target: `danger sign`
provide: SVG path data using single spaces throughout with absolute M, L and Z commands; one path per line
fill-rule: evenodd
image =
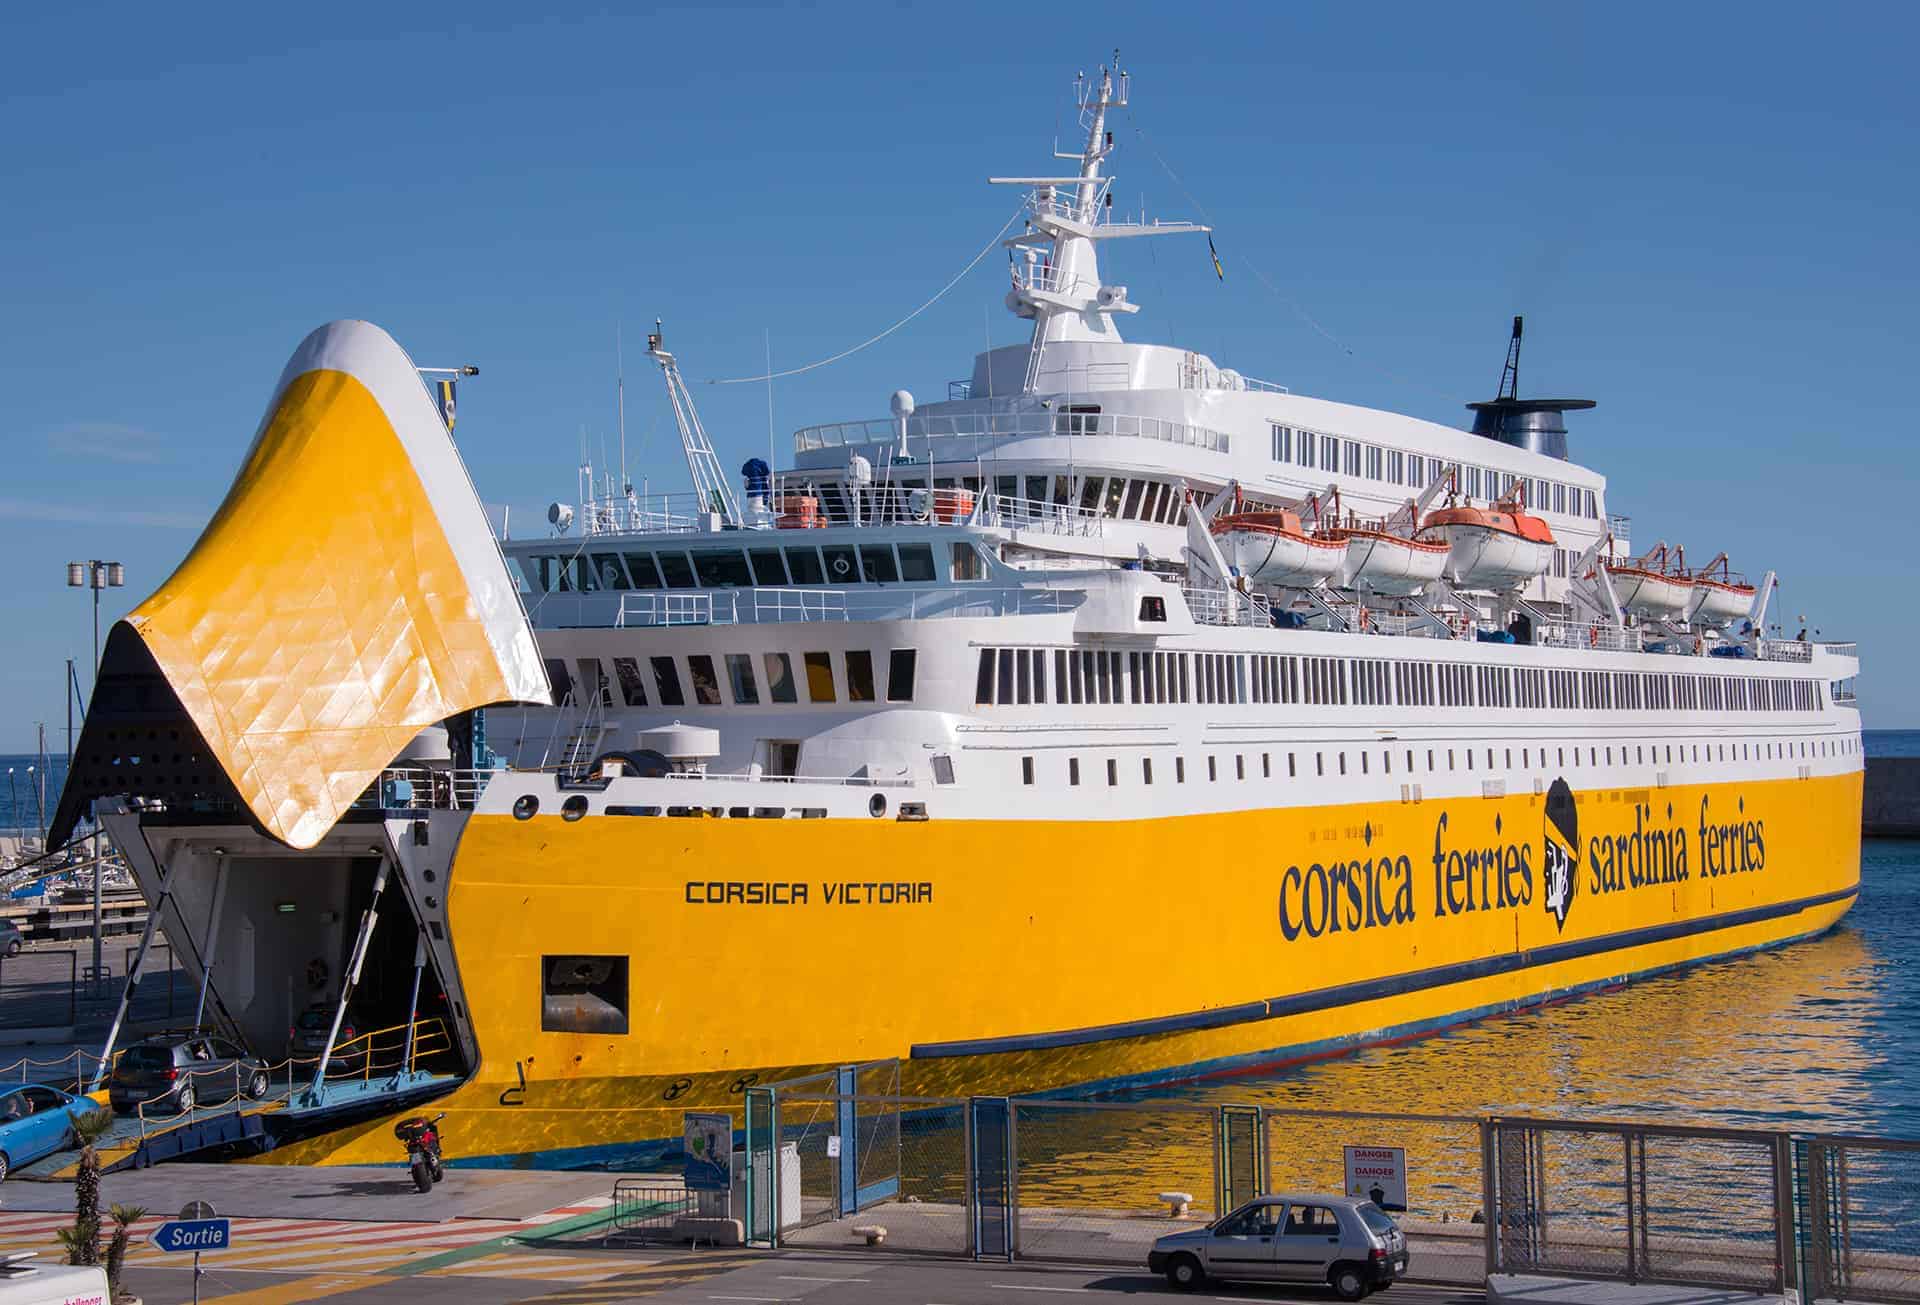
M 1344 1150 L 1345 1164 L 1345 1191 L 1350 1196 L 1370 1200 L 1384 1210 L 1402 1212 L 1407 1209 L 1407 1182 L 1405 1149 L 1396 1147 L 1345 1146 Z

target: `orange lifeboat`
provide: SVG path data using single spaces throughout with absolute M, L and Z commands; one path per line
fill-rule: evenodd
M 1695 607 L 1688 619 L 1697 624 L 1724 626 L 1751 613 L 1756 587 L 1730 571 L 1727 555 L 1723 552 L 1704 568 L 1692 573 L 1695 590 Z
M 1452 584 L 1465 589 L 1502 590 L 1521 585 L 1545 573 L 1552 563 L 1555 538 L 1545 521 L 1524 511 L 1524 491 L 1517 487 L 1511 495 L 1480 509 L 1467 504 L 1448 506 L 1426 514 L 1418 535 L 1445 542 L 1449 549 L 1443 572 Z
M 1667 546 L 1663 543 L 1643 556 L 1618 563 L 1604 563 L 1622 610 L 1644 618 L 1660 620 L 1671 620 L 1683 617 L 1694 597 L 1695 581 L 1682 570 L 1669 566 Z
M 1258 583 L 1306 589 L 1337 575 L 1346 557 L 1347 541 L 1317 537 L 1306 531 L 1297 512 L 1283 508 L 1232 512 L 1216 518 L 1210 525 L 1226 560 L 1246 578 Z

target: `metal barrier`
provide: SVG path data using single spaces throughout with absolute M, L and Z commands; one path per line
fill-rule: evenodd
M 1725 1287 L 1777 1295 L 1795 1286 L 1797 1277 L 1793 1247 L 1794 1207 L 1788 1139 L 1784 1134 L 1738 1130 L 1543 1120 L 1496 1119 L 1489 1121 L 1489 1272 Z
M 602 1239 L 603 1245 L 625 1240 L 663 1240 L 671 1237 L 676 1219 L 698 1214 L 698 1194 L 677 1183 L 661 1178 L 621 1178 L 613 1188 L 610 1220 Z
M 1808 1298 L 1906 1303 L 1920 1301 L 1920 1200 L 1920 1142 L 1822 1135 L 1798 1144 L 1798 1168 L 1805 1221 L 1802 1238 Z

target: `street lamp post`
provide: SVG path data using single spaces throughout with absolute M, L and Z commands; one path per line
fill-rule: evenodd
M 69 562 L 67 569 L 68 587 L 92 589 L 93 599 L 93 687 L 97 692 L 100 663 L 100 601 L 102 589 L 124 586 L 125 570 L 121 562 L 92 559 L 85 562 Z M 93 983 L 97 990 L 102 981 L 103 948 L 102 927 L 102 851 L 100 835 L 96 827 L 93 843 L 94 857 L 92 891 L 92 965 Z

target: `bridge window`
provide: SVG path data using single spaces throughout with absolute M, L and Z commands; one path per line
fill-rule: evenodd
M 816 703 L 832 703 L 836 700 L 831 658 L 828 652 L 808 652 L 803 655 L 804 669 L 808 685 L 810 701 Z
M 612 590 L 622 590 L 628 587 L 618 556 L 614 554 L 594 554 L 592 558 L 592 566 L 598 576 L 602 588 Z
M 549 679 L 555 701 L 563 704 L 572 692 L 572 677 L 563 659 L 547 658 L 544 663 Z
M 931 582 L 937 579 L 931 546 L 926 544 L 901 544 L 899 550 L 900 580 L 911 583 Z
M 829 546 L 822 549 L 829 581 L 834 584 L 856 583 L 859 578 L 855 557 L 855 550 L 850 546 Z
M 917 654 L 914 648 L 890 650 L 887 689 L 887 700 L 891 702 L 910 702 L 914 700 Z
M 696 701 L 699 705 L 714 706 L 721 705 L 719 684 L 712 657 L 705 655 L 694 655 L 687 658 Z
M 769 653 L 764 655 L 764 666 L 769 684 L 769 700 L 773 703 L 793 703 L 797 701 L 795 684 L 789 655 L 784 653 Z
M 682 706 L 685 701 L 675 661 L 671 656 L 656 656 L 649 659 L 655 678 L 658 701 L 660 706 Z
M 848 700 L 852 702 L 871 702 L 875 700 L 874 672 L 872 654 L 867 650 L 850 650 L 845 655 L 846 676 Z
M 950 566 L 952 579 L 957 582 L 982 580 L 986 578 L 986 567 L 982 557 L 970 542 L 962 540 L 952 541 Z
M 784 551 L 792 582 L 797 585 L 816 585 L 825 583 L 825 576 L 817 549 L 810 547 L 788 547 Z
M 643 680 L 636 659 L 627 657 L 615 657 L 613 661 L 624 701 L 629 706 L 647 706 Z
M 751 656 L 746 654 L 727 654 L 726 662 L 734 703 L 742 705 L 756 705 L 759 701 L 756 681 Z
M 886 545 L 862 545 L 859 550 L 862 564 L 862 575 L 865 581 L 871 583 L 893 583 L 898 581 L 899 577 L 892 548 Z
M 685 554 L 678 552 L 662 552 L 657 555 L 662 574 L 668 588 L 692 588 L 697 586 L 693 569 Z
M 779 549 L 749 549 L 748 557 L 754 576 L 754 583 L 763 586 L 783 586 L 789 582 Z

